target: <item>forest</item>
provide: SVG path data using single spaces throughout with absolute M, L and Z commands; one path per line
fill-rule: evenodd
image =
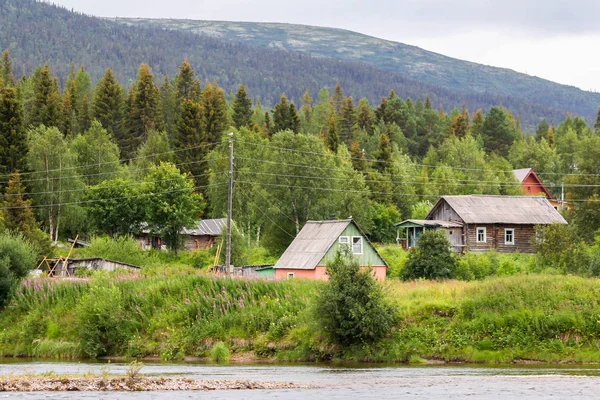
M 71 63 L 84 64 L 94 83 L 101 79 L 106 69 L 110 67 L 123 85 L 129 87 L 134 83 L 136 72 L 142 62 L 149 64 L 160 81 L 165 75 L 174 76 L 181 61 L 186 58 L 192 63 L 202 80 L 217 80 L 227 95 L 237 92 L 239 84 L 243 83 L 254 98 L 260 98 L 264 105 L 274 106 L 283 92 L 298 104 L 307 87 L 314 96 L 323 86 L 333 90 L 337 82 L 341 83 L 346 93 L 357 99 L 365 97 L 372 103 L 378 102 L 392 89 L 402 98 L 418 98 L 427 93 L 436 110 L 441 104 L 450 109 L 460 107 L 463 102 L 473 110 L 502 104 L 520 116 L 523 126 L 532 131 L 544 116 L 549 122 L 562 120 L 568 111 L 584 117 L 588 122 L 593 120 L 598 95 L 540 80 L 526 83 L 515 77 L 497 83 L 502 86 L 515 87 L 517 92 L 522 94 L 521 86 L 525 85 L 531 93 L 544 93 L 542 100 L 535 96 L 502 95 L 491 89 L 475 91 L 466 87 L 446 87 L 422 77 L 418 78 L 359 62 L 345 61 L 276 49 L 254 47 L 237 41 L 225 40 L 153 26 L 138 27 L 85 15 L 38 0 L 0 0 L 0 48 L 8 48 L 14 60 L 13 71 L 18 79 L 24 74 L 31 75 L 39 64 L 49 62 L 57 76 L 60 88 L 64 91 Z M 460 65 L 446 65 L 453 75 L 458 74 Z M 447 83 L 457 85 L 450 76 Z M 489 72 L 490 80 L 499 79 Z M 478 81 L 486 82 L 485 77 L 479 76 Z
M 15 79 L 10 52 L 4 51 L 0 68 L 0 184 L 3 194 L 0 221 L 5 229 L 21 232 L 49 253 L 50 243 L 67 238 L 98 235 L 123 236 L 146 229 L 164 238 L 173 251 L 180 245 L 177 232 L 201 218 L 225 216 L 230 134 L 234 149 L 234 220 L 247 244 L 265 247 L 274 255 L 280 254 L 307 220 L 353 217 L 374 242 L 394 243 L 396 234 L 392 224 L 406 218 L 423 218 L 440 195 L 463 194 L 522 195 L 512 169 L 532 167 L 556 197 L 564 190 L 569 206 L 564 212 L 570 223 L 571 244 L 592 243 L 599 228 L 600 116 L 592 128 L 582 118 L 568 116 L 558 125 L 541 122 L 532 136 L 522 132 L 518 116 L 501 106 L 471 111 L 465 106 L 447 111 L 435 109 L 429 97 L 402 99 L 392 91 L 377 104 L 347 96 L 339 83 L 331 94 L 326 87 L 312 95 L 307 89 L 297 105 L 283 94 L 272 110 L 261 105 L 243 85 L 229 98 L 216 81 L 204 83 L 189 62 L 183 60 L 175 77 L 158 82 L 149 65 L 142 64 L 132 85 L 127 90 L 109 68 L 95 86 L 85 67 L 73 65 L 62 91 L 50 65 L 39 66 L 33 75 Z

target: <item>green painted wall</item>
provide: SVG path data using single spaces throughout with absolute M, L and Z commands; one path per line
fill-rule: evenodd
M 266 278 L 274 278 L 275 276 L 275 269 L 272 267 L 268 268 L 266 268 L 259 270 L 256 271 L 259 277 Z
M 350 236 L 350 244 L 352 236 L 358 236 L 363 237 L 363 249 L 362 254 L 357 254 L 361 266 L 383 266 L 386 264 L 373 247 L 361 233 L 354 223 L 350 223 L 340 236 Z M 338 238 L 325 255 L 318 265 L 321 266 L 327 266 L 327 261 L 333 258 L 340 245 Z

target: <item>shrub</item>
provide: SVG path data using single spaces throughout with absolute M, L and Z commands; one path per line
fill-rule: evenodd
M 419 239 L 418 246 L 413 249 L 409 255 L 403 275 L 403 279 L 407 280 L 423 278 L 428 279 L 450 279 L 454 277 L 456 272 L 456 259 L 450 248 L 450 244 L 443 231 L 429 230 L 425 230 Z
M 100 257 L 115 261 L 117 261 L 137 265 L 141 265 L 144 260 L 144 252 L 135 240 L 130 236 L 123 236 L 115 238 L 114 239 L 107 236 L 101 236 L 93 238 L 89 247 L 80 250 L 78 253 L 85 257 Z
M 357 260 L 348 248 L 340 248 L 327 267 L 327 273 L 329 277 L 329 283 L 324 286 L 316 300 L 315 315 L 317 321 L 323 332 L 327 334 L 334 343 L 341 346 L 347 346 L 370 343 L 377 341 L 390 331 L 394 322 L 394 310 L 384 297 L 383 289 L 373 277 L 371 268 L 361 270 Z
M 210 355 L 212 361 L 217 363 L 228 362 L 230 359 L 230 353 L 228 348 L 224 342 L 220 341 L 214 345 L 211 350 Z
M 20 235 L 15 235 L 8 233 L 4 233 L 0 235 L 0 307 L 3 307 L 8 301 L 13 290 L 23 277 L 25 277 L 30 270 L 34 269 L 36 265 L 37 253 L 37 248 Z

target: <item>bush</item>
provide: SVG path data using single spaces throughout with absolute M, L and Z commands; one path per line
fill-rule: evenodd
M 378 282 L 374 279 L 370 268 L 361 270 L 357 260 L 348 248 L 341 248 L 327 267 L 329 282 L 321 291 L 316 300 L 315 315 L 319 325 L 335 344 L 342 346 L 371 343 L 379 340 L 390 331 L 394 322 L 394 310 L 384 297 L 382 289 Z
M 115 238 L 114 239 L 107 236 L 93 237 L 89 247 L 79 250 L 79 255 L 86 257 L 99 257 L 111 260 L 137 265 L 142 265 L 144 261 L 144 252 L 136 241 L 130 236 L 123 236 Z
M 456 271 L 456 259 L 450 248 L 450 244 L 443 231 L 429 230 L 425 230 L 420 238 L 417 246 L 410 253 L 408 259 L 403 275 L 403 279 L 407 280 L 423 278 L 428 279 L 449 279 L 454 278 Z
M 8 301 L 13 290 L 22 278 L 26 276 L 28 272 L 36 267 L 37 251 L 36 247 L 20 235 L 15 235 L 8 233 L 0 234 L 0 307 L 3 307 Z
M 220 341 L 213 346 L 210 353 L 211 358 L 213 362 L 221 363 L 225 362 L 229 362 L 230 358 L 230 353 L 228 348 L 224 342 Z

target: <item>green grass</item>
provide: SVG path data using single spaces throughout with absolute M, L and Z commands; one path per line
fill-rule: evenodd
M 482 281 L 425 281 L 403 282 L 391 279 L 385 282 L 385 291 L 397 308 L 398 322 L 383 340 L 371 346 L 357 346 L 341 351 L 329 343 L 312 318 L 313 301 L 323 283 L 299 280 L 271 281 L 218 278 L 203 275 L 196 270 L 174 269 L 135 274 L 95 274 L 90 280 L 66 281 L 38 278 L 25 281 L 10 306 L 0 313 L 0 354 L 7 356 L 28 356 L 58 358 L 92 357 L 110 355 L 131 357 L 158 356 L 165 360 L 182 359 L 185 355 L 224 360 L 225 349 L 232 358 L 235 354 L 252 352 L 257 356 L 292 361 L 339 360 L 419 363 L 429 359 L 451 361 L 500 363 L 528 360 L 547 362 L 600 362 L 600 280 L 568 276 L 526 274 L 488 278 Z

